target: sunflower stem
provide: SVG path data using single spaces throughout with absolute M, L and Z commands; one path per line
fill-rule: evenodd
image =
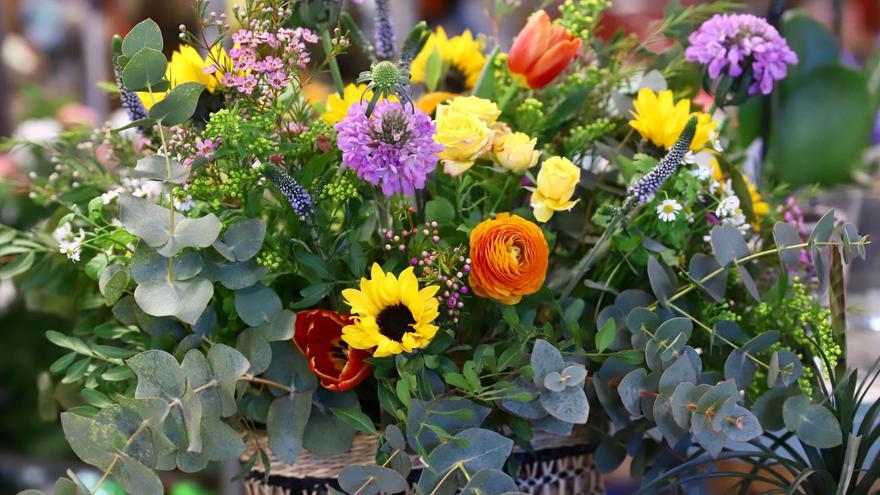
M 503 113 L 506 107 L 513 98 L 518 92 L 519 88 L 518 84 L 514 83 L 510 85 L 502 96 L 498 103 L 498 106 Z

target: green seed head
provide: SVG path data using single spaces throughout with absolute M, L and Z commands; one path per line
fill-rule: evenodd
M 393 89 L 398 82 L 400 75 L 400 71 L 394 63 L 387 61 L 383 61 L 376 64 L 372 67 L 372 80 L 376 88 L 380 91 L 389 91 Z

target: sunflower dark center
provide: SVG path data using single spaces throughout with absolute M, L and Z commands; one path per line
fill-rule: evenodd
M 467 90 L 466 83 L 466 76 L 460 69 L 452 65 L 446 73 L 443 83 L 444 89 L 450 92 L 457 93 L 463 93 Z
M 406 332 L 412 331 L 412 325 L 416 323 L 411 312 L 405 305 L 401 304 L 385 307 L 380 313 L 377 318 L 377 322 L 380 332 L 385 336 L 395 341 L 400 342 Z

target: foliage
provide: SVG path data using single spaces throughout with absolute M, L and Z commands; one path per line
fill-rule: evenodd
M 163 493 L 155 470 L 199 471 L 216 461 L 239 458 L 251 444 L 241 477 L 259 462 L 269 477 L 268 452 L 256 438 L 268 435 L 268 450 L 285 463 L 295 463 L 304 450 L 323 456 L 346 452 L 358 433 L 380 436 L 375 465 L 348 466 L 339 476 L 340 489 L 353 494 L 403 491 L 412 470 L 411 455 L 426 461 L 416 483 L 420 494 L 516 492 L 514 447 L 528 449 L 535 434 L 597 433 L 599 470 L 612 471 L 628 455 L 646 493 L 673 484 L 689 488 L 715 474 L 702 470 L 712 459 L 741 458 L 757 467 L 746 480 L 764 478 L 761 467 L 780 466 L 812 493 L 858 493 L 880 474 L 871 468 L 856 476 L 877 436 L 875 407 L 857 427 L 853 416 L 866 387 L 845 371 L 843 265 L 864 254 L 868 240 L 829 212 L 809 232 L 782 221 L 790 211 L 755 178 L 742 173 L 747 141 L 729 123 L 729 110 L 706 113 L 690 105 L 702 82 L 683 57 L 684 37 L 701 21 L 732 6 L 723 3 L 683 8 L 674 1 L 656 35 L 640 44 L 622 36 L 603 41 L 595 34 L 606 1 L 565 1 L 558 25 L 539 14 L 530 20 L 520 39 L 544 44 L 555 31 L 588 57 L 562 56 L 553 74 L 522 50 L 484 52 L 485 38 L 439 36 L 420 23 L 397 48 L 384 17 L 381 43 L 374 46 L 336 2 L 311 0 L 294 9 L 254 0 L 235 11 L 243 30 L 230 33 L 225 19 L 198 2 L 198 32 L 182 31 L 181 39 L 208 54 L 198 74 L 216 76 L 216 84 L 170 79 L 181 70 L 166 59 L 159 26 L 147 19 L 114 44 L 114 60 L 128 112 L 145 97 L 149 115 L 119 129 L 71 130 L 44 148 L 56 167 L 30 180 L 32 198 L 56 211 L 43 225 L 26 231 L 0 227 L 0 277 L 13 279 L 34 301 L 57 296 L 78 316 L 72 332 L 46 331 L 45 338 L 65 352 L 39 380 L 44 391 L 60 384 L 77 389 L 83 401 L 59 414 L 71 450 L 104 473 L 97 486 L 84 487 L 76 477 L 59 481 L 58 493 L 94 493 L 110 477 L 131 493 Z M 364 102 L 350 99 L 335 58 L 355 42 L 376 63 L 362 75 Z M 462 55 L 477 50 L 486 60 L 472 89 L 461 85 Z M 322 72 L 330 72 L 332 97 L 315 96 Z M 822 80 L 798 79 L 787 91 L 814 91 Z M 661 54 L 638 58 L 659 37 L 670 44 Z M 424 63 L 425 88 L 411 83 L 410 68 Z M 815 299 L 827 289 L 833 303 L 826 312 Z M 417 137 L 438 145 L 438 152 L 412 144 Z M 525 73 L 542 89 L 525 88 L 518 79 Z M 208 24 L 221 28 L 216 38 L 204 36 Z M 787 440 L 800 442 L 802 450 L 788 450 Z M 334 316 L 321 324 L 314 310 Z

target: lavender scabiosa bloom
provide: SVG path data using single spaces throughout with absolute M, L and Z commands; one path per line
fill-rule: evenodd
M 296 214 L 301 218 L 309 217 L 314 213 L 312 199 L 308 193 L 295 179 L 279 168 L 274 166 L 269 165 L 264 167 L 263 172 L 279 189 L 287 199 Z
M 626 198 L 622 207 L 626 211 L 643 204 L 658 191 L 665 181 L 674 175 L 682 163 L 684 158 L 688 151 L 695 134 L 697 121 L 697 117 L 691 117 L 681 134 L 669 151 L 654 168 L 644 175 L 628 189 Z
M 365 116 L 365 106 L 360 103 L 352 104 L 345 118 L 334 126 L 338 130 L 337 144 L 343 155 L 342 160 L 345 166 L 356 171 L 359 178 L 381 187 L 384 194 L 389 197 L 395 193 L 412 194 L 415 190 L 424 188 L 427 175 L 435 169 L 437 162 L 436 154 L 444 148 L 433 140 L 435 125 L 425 113 L 415 108 L 405 106 L 398 102 L 383 100 L 377 104 L 371 116 Z
M 762 93 L 766 95 L 771 92 L 775 81 L 784 79 L 787 74 L 787 66 L 798 63 L 797 55 L 789 47 L 786 41 L 765 19 L 748 14 L 717 14 L 705 22 L 688 37 L 690 45 L 685 52 L 686 60 L 705 65 L 710 79 L 717 80 L 724 71 L 732 78 L 740 77 L 750 69 L 752 82 L 748 90 L 750 94 Z
M 128 116 L 129 120 L 133 122 L 139 120 L 144 119 L 148 117 L 148 113 L 140 99 L 136 94 L 125 87 L 122 81 L 122 69 L 118 64 L 114 63 L 113 65 L 115 81 L 119 91 L 121 104 Z
M 379 59 L 384 60 L 390 60 L 394 58 L 395 52 L 395 37 L 391 21 L 389 0 L 376 0 L 375 29 L 375 52 Z

